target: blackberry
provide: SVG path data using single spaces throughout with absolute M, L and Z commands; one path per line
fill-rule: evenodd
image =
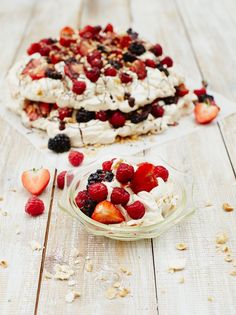
M 99 169 L 94 173 L 90 174 L 89 178 L 88 179 L 88 183 L 87 187 L 92 184 L 104 181 L 109 182 L 111 182 L 113 180 L 114 174 L 113 175 L 112 171 L 105 171 L 101 169 Z
M 77 61 L 75 57 L 69 57 L 69 58 L 65 60 L 66 65 L 67 64 L 74 63 L 75 62 L 76 64 Z
M 134 107 L 135 105 L 135 98 L 131 97 L 129 97 L 128 102 L 130 107 Z
M 133 31 L 132 28 L 130 28 L 127 30 L 127 34 L 131 36 L 132 39 L 137 39 L 138 37 L 138 33 Z
M 118 70 L 122 68 L 122 65 L 119 61 L 115 60 L 109 60 L 109 64 L 111 64 L 114 68 Z
M 91 111 L 87 111 L 83 108 L 82 108 L 78 110 L 76 114 L 76 121 L 79 123 L 83 122 L 87 122 L 93 119 L 95 119 L 95 112 Z
M 168 78 L 169 75 L 169 72 L 166 67 L 165 67 L 160 63 L 158 64 L 157 64 L 156 68 L 162 72 L 164 72 Z
M 61 80 L 62 78 L 61 72 L 60 74 L 58 71 L 48 68 L 50 69 L 47 69 L 45 73 L 46 77 L 57 80 Z
M 137 58 L 133 55 L 127 52 L 123 54 L 123 60 L 126 62 L 134 62 Z
M 145 53 L 146 50 L 144 46 L 139 42 L 135 42 L 131 43 L 128 49 L 130 52 L 131 53 L 138 56 L 143 55 L 141 54 Z
M 178 96 L 172 96 L 164 98 L 160 99 L 163 101 L 164 101 L 165 105 L 170 105 L 174 103 L 177 103 L 178 101 Z
M 199 102 L 204 102 L 208 100 L 209 100 L 213 101 L 214 99 L 215 98 L 211 95 L 207 94 L 203 94 L 198 97 Z
M 54 138 L 50 138 L 48 141 L 48 148 L 53 151 L 57 153 L 60 153 L 65 152 L 70 150 L 71 146 L 70 138 L 65 134 L 57 134 Z
M 147 105 L 149 106 L 147 106 L 143 109 L 135 111 L 131 113 L 130 118 L 131 122 L 135 124 L 139 123 L 147 119 L 148 116 L 151 111 L 151 106 Z
M 98 44 L 97 46 L 97 50 L 98 50 L 105 53 L 107 52 L 106 47 L 102 45 Z
M 81 208 L 80 209 L 84 214 L 90 217 L 91 217 L 95 208 L 97 204 L 96 202 L 90 199 L 88 200 L 86 200 L 85 205 Z

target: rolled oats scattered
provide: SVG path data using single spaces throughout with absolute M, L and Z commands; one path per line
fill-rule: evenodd
M 68 303 L 72 303 L 75 299 L 80 297 L 81 296 L 80 292 L 76 291 L 71 291 L 67 293 L 65 297 L 65 301 Z
M 106 291 L 105 293 L 105 297 L 108 299 L 114 299 L 116 297 L 117 293 L 117 289 L 113 287 L 109 287 Z
M 46 270 L 45 269 L 44 274 L 45 279 L 53 279 L 54 278 L 53 274 L 52 274 Z
M 115 282 L 113 285 L 114 288 L 119 288 L 121 285 L 121 283 L 119 282 Z
M 74 286 L 76 284 L 75 280 L 69 280 L 68 282 L 68 286 Z
M 0 197 L 0 201 L 3 201 L 3 197 L 1 195 Z
M 93 270 L 93 264 L 90 262 L 89 262 L 85 264 L 85 270 L 88 272 L 92 272 Z
M 77 257 L 80 255 L 81 255 L 81 254 L 77 248 L 73 248 L 72 251 L 71 255 L 76 258 Z
M 233 260 L 232 264 L 235 268 L 236 266 L 236 260 Z
M 236 270 L 234 270 L 230 272 L 230 275 L 235 276 L 236 276 Z
M 58 280 L 68 280 L 73 274 L 74 276 L 74 271 L 69 265 L 63 264 L 65 265 L 56 264 L 54 267 L 55 275 L 54 273 L 54 278 Z
M 172 273 L 183 270 L 185 267 L 186 263 L 186 259 L 185 258 L 182 258 L 174 260 L 169 264 L 168 272 Z
M 226 262 L 232 262 L 233 260 L 233 259 L 230 254 L 227 254 L 224 259 Z
M 222 207 L 224 211 L 229 212 L 233 211 L 235 209 L 228 203 L 223 203 Z
M 221 251 L 226 253 L 230 253 L 231 251 L 228 246 L 224 245 L 221 247 Z
M 118 294 L 120 297 L 124 297 L 128 295 L 130 293 L 130 289 L 126 288 L 121 289 L 118 293 Z
M 177 243 L 176 245 L 176 249 L 182 251 L 182 250 L 186 250 L 188 248 L 186 244 L 184 243 Z
M 209 296 L 208 299 L 209 302 L 212 302 L 213 301 L 213 297 Z
M 8 262 L 5 260 L 0 260 L 0 267 L 5 268 L 9 267 L 8 266 Z
M 41 251 L 42 249 L 42 247 L 40 243 L 34 240 L 33 239 L 30 243 L 30 248 L 31 246 L 32 251 Z
M 218 235 L 217 233 L 216 239 L 216 243 L 219 244 L 225 244 L 228 240 L 228 235 L 225 233 L 219 233 Z
M 180 276 L 178 283 L 183 284 L 185 282 L 185 278 L 182 276 L 181 278 Z

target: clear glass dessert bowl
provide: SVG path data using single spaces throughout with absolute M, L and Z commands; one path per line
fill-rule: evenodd
M 145 162 L 151 163 L 155 165 L 161 165 L 165 167 L 169 170 L 169 177 L 168 182 L 172 183 L 173 190 L 173 194 L 179 196 L 176 205 L 173 210 L 166 214 L 163 220 L 152 223 L 138 225 L 110 224 L 105 224 L 94 220 L 82 212 L 77 205 L 75 201 L 78 192 L 82 190 L 86 185 L 88 177 L 90 174 L 101 168 L 102 162 L 110 160 L 114 157 L 106 156 L 103 159 L 97 160 L 84 167 L 77 170 L 68 171 L 65 180 L 65 185 L 60 199 L 58 203 L 60 209 L 64 211 L 80 222 L 88 232 L 98 236 L 103 236 L 117 240 L 128 241 L 132 241 L 157 237 L 187 217 L 195 211 L 195 208 L 193 200 L 193 183 L 192 178 L 188 173 L 178 170 L 158 156 L 152 157 L 119 157 L 133 165 Z

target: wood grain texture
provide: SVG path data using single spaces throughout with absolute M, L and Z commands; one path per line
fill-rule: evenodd
M 39 152 L 37 152 L 27 140 L 23 138 L 15 131 L 13 131 L 1 118 L 0 123 L 0 146 L 1 150 L 0 161 L 0 194 L 3 199 L 0 203 L 0 260 L 7 260 L 9 265 L 6 269 L 0 268 L 0 314 L 33 314 L 35 305 L 38 283 L 38 278 L 41 261 L 42 251 L 37 252 L 33 252 L 30 246 L 30 242 L 34 240 L 38 242 L 43 246 L 48 213 L 51 187 L 51 183 L 41 197 L 44 201 L 46 210 L 44 214 L 36 219 L 24 214 L 24 206 L 30 195 L 22 187 L 20 180 L 21 172 L 26 169 L 39 168 L 44 165 L 44 159 Z M 8 215 L 4 216 L 2 211 L 7 211 Z M 52 179 L 55 171 L 51 170 Z M 20 234 L 16 234 L 19 230 Z

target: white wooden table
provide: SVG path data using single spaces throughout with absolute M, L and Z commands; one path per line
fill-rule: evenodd
M 75 315 L 79 314 L 88 315 L 143 315 L 236 314 L 236 278 L 229 273 L 236 268 L 231 263 L 224 260 L 225 254 L 216 250 L 215 238 L 217 233 L 226 232 L 229 237 L 228 245 L 232 252 L 232 256 L 236 259 L 236 210 L 227 214 L 222 209 L 222 203 L 227 202 L 236 207 L 236 116 L 232 115 L 219 124 L 201 129 L 187 136 L 143 153 L 144 155 L 153 154 L 160 154 L 167 160 L 175 163 L 176 167 L 187 170 L 192 173 L 196 186 L 196 203 L 198 210 L 190 219 L 178 225 L 158 239 L 127 243 L 118 242 L 88 235 L 78 223 L 58 210 L 57 203 L 59 193 L 54 186 L 55 182 L 56 170 L 51 168 L 52 181 L 50 185 L 42 196 L 47 210 L 43 216 L 33 219 L 24 215 L 24 205 L 28 196 L 21 187 L 19 180 L 21 170 L 44 165 L 45 161 L 36 149 L 1 119 L 0 126 L 0 196 L 4 198 L 0 203 L 0 260 L 7 260 L 9 264 L 8 268 L 0 268 L 0 315 Z M 111 0 L 88 0 L 83 2 L 78 0 L 1 0 L 0 7 L 0 79 L 2 84 L 9 68 L 16 59 L 22 55 L 30 42 L 49 35 L 56 35 L 59 29 L 65 25 L 105 24 L 109 21 L 124 31 L 131 26 L 146 38 L 162 44 L 166 52 L 182 65 L 186 75 L 200 82 L 203 77 L 210 83 L 211 88 L 232 100 L 236 100 L 236 27 L 235 20 L 236 4 L 235 0 L 216 1 L 204 0 Z M 82 296 L 71 303 L 65 303 L 65 295 L 71 289 L 65 281 L 56 281 L 45 278 L 45 270 L 50 270 L 55 263 L 70 263 L 75 246 L 82 254 L 81 262 L 88 255 L 94 267 L 92 272 L 85 272 L 83 263 L 75 267 L 77 287 Z M 105 298 L 103 290 L 94 278 L 103 267 L 118 270 L 122 265 L 133 272 L 131 276 L 122 275 L 122 281 L 131 291 L 129 296 L 110 300 Z M 167 260 L 186 257 L 186 266 L 183 271 L 173 274 L 167 272 Z M 33 253 L 28 243 L 34 239 L 45 246 L 42 251 Z M 184 242 L 189 246 L 186 251 L 181 252 L 175 249 L 176 242 Z M 185 283 L 179 283 L 183 276 Z M 3 209 L 9 215 L 3 215 Z

